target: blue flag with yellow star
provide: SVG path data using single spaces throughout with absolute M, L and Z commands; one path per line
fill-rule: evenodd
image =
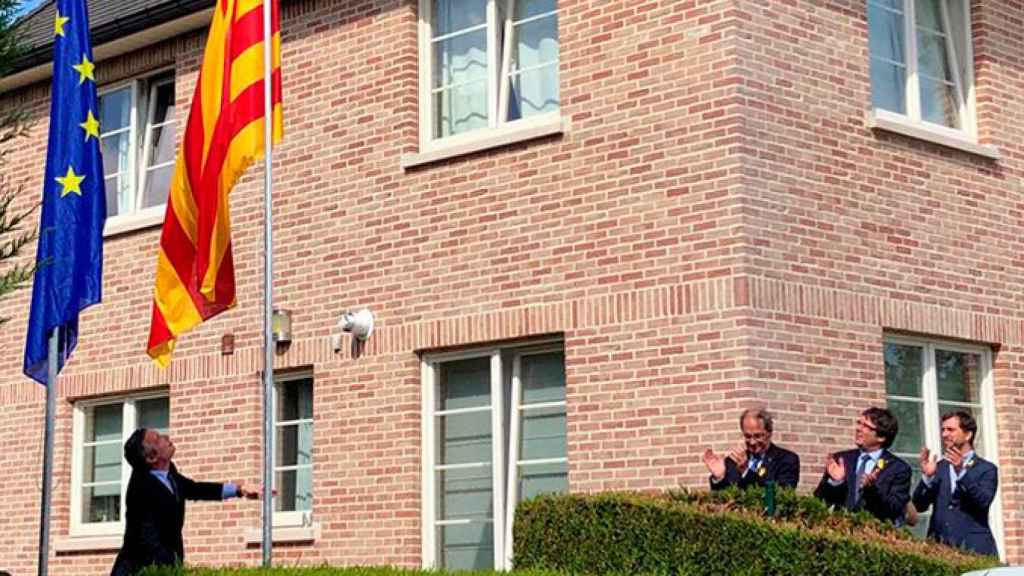
M 85 0 L 58 0 L 54 26 L 54 59 L 49 134 L 35 277 L 24 359 L 24 373 L 44 385 L 48 384 L 48 337 L 54 329 L 58 331 L 57 367 L 60 371 L 76 346 L 78 334 L 78 317 L 81 310 L 101 300 L 103 232 L 106 214 L 103 164 L 101 159 L 98 103 Z

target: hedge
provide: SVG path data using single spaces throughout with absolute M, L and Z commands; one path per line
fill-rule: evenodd
M 717 493 L 670 492 L 659 496 L 627 493 L 543 496 L 518 506 L 514 528 L 514 563 L 517 569 L 543 568 L 576 574 L 652 574 L 756 576 L 762 575 L 811 576 L 834 575 L 911 576 L 957 576 L 966 571 L 997 566 L 999 559 L 968 554 L 935 543 L 916 540 L 906 531 L 881 523 L 865 514 L 830 513 L 820 501 L 782 490 L 777 494 L 777 515 L 773 518 L 763 517 L 760 490 L 741 492 L 733 490 Z
M 149 567 L 141 572 L 139 576 L 427 576 L 431 575 L 438 576 L 447 573 L 385 567 L 331 567 L 327 566 L 311 567 L 277 567 L 268 569 L 231 567 L 217 568 L 186 567 Z M 515 576 L 561 576 L 555 572 L 541 570 L 515 571 Z M 488 571 L 456 572 L 460 576 L 508 576 L 508 573 Z

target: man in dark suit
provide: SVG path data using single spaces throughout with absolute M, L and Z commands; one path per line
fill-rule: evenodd
M 703 460 L 710 473 L 711 490 L 720 490 L 730 486 L 737 486 L 742 489 L 753 485 L 762 486 L 773 480 L 779 487 L 796 488 L 799 481 L 800 467 L 799 457 L 796 453 L 772 444 L 773 418 L 764 408 L 746 409 L 740 416 L 740 428 L 744 438 L 744 445 L 738 448 L 725 457 L 718 455 L 709 449 L 704 452 Z
M 888 409 L 873 407 L 863 411 L 858 420 L 855 435 L 856 449 L 827 455 L 825 472 L 813 495 L 834 507 L 854 511 L 864 510 L 881 520 L 902 524 L 910 497 L 911 467 L 888 450 L 898 434 L 898 421 Z
M 973 445 L 977 432 L 977 423 L 967 411 L 955 411 L 943 415 L 941 434 L 945 452 L 944 459 L 937 462 L 928 449 L 923 447 L 920 456 L 922 477 L 913 494 L 913 504 L 920 513 L 934 506 L 928 530 L 929 537 L 952 546 L 965 548 L 984 555 L 997 555 L 998 551 L 988 520 L 989 510 L 996 493 L 998 482 L 998 470 L 996 466 L 976 455 Z
M 171 460 L 176 448 L 167 435 L 161 434 L 156 430 L 140 428 L 134 432 L 124 446 L 125 460 L 133 467 L 126 494 L 126 519 L 123 543 L 111 572 L 111 576 L 131 576 L 150 565 L 178 565 L 185 559 L 182 533 L 185 511 L 185 500 L 221 500 L 234 497 L 259 498 L 259 492 L 246 491 L 240 484 L 196 482 L 180 474 Z

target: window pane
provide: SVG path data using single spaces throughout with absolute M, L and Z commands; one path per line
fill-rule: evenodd
M 174 165 L 168 165 L 156 169 L 147 171 L 146 178 L 145 189 L 140 209 L 164 204 L 169 194 L 169 188 L 174 169 Z
M 537 409 L 524 409 L 522 413 L 521 443 L 520 460 L 544 459 L 565 457 L 567 453 L 566 424 L 566 415 L 564 407 Z
M 277 450 L 276 462 L 278 466 L 285 466 L 306 465 L 312 463 L 313 433 L 313 425 L 310 421 L 301 424 L 278 427 Z
M 936 349 L 935 356 L 939 401 L 946 401 L 976 403 L 981 403 L 980 389 L 981 385 L 981 356 L 977 354 L 951 351 Z
M 515 7 L 515 20 L 517 21 L 554 11 L 557 9 L 557 0 L 516 0 Z
M 122 416 L 123 408 L 121 403 L 93 407 L 87 411 L 85 427 L 85 442 L 120 441 L 122 433 Z
M 925 76 L 920 76 L 921 110 L 922 120 L 953 128 L 960 128 L 959 113 L 953 85 L 929 79 Z
M 915 489 L 921 477 L 920 465 L 918 452 L 911 454 L 897 454 L 909 464 L 912 470 L 912 479 L 910 487 L 911 493 Z M 918 513 L 918 523 L 913 527 L 909 528 L 912 534 L 918 539 L 925 539 L 931 514 L 931 508 L 927 513 Z
M 174 120 L 175 115 L 174 98 L 174 87 L 172 83 L 163 83 L 153 87 L 156 92 L 155 101 L 155 108 L 153 111 L 153 124 L 155 125 Z
M 279 495 L 275 498 L 276 503 L 275 510 L 280 511 L 306 511 L 312 509 L 312 467 L 304 467 L 296 470 L 278 471 L 275 480 Z
M 175 127 L 173 123 L 162 125 L 151 129 L 150 140 L 150 148 L 147 155 L 147 167 L 167 163 L 173 161 L 175 156 Z
M 512 67 L 513 71 L 537 66 L 559 60 L 558 14 L 553 15 L 515 26 L 514 31 L 515 36 L 513 42 Z
M 485 411 L 439 417 L 440 434 L 441 442 L 439 463 L 444 464 L 452 464 L 492 462 L 491 411 Z
M 493 532 L 493 524 L 480 522 L 462 525 L 440 526 L 438 538 L 442 549 L 441 567 L 448 570 L 488 570 L 493 568 L 494 553 Z
M 131 88 L 126 87 L 121 89 L 103 94 L 99 97 L 100 123 L 101 133 L 107 133 L 130 125 L 131 111 Z
M 438 37 L 486 23 L 486 14 L 487 0 L 434 0 L 432 18 L 433 37 Z
M 901 13 L 897 13 L 871 4 L 868 10 L 870 56 L 898 63 L 905 63 L 904 57 L 905 51 L 904 24 L 904 17 Z
M 952 81 L 948 55 L 946 47 L 946 37 L 918 30 L 918 61 L 919 71 L 930 79 Z
M 519 469 L 519 487 L 518 491 L 519 501 L 531 498 L 543 493 L 563 493 L 568 492 L 568 463 L 551 463 L 549 464 L 520 464 Z
M 119 486 L 110 487 L 106 486 L 83 487 L 82 510 L 82 517 L 85 522 L 115 522 L 120 520 L 120 491 Z
M 485 357 L 442 363 L 439 372 L 439 410 L 449 410 L 474 407 L 488 406 L 490 402 L 490 357 Z
M 915 8 L 916 22 L 917 26 L 927 28 L 936 31 L 944 31 L 942 23 L 939 0 L 915 0 Z
M 83 469 L 83 483 L 108 482 L 119 482 L 121 477 L 121 457 L 122 447 L 118 438 L 118 442 L 87 447 L 84 448 Z M 112 490 L 119 494 L 119 488 L 115 485 Z
M 489 123 L 487 109 L 487 90 L 485 80 L 465 85 L 438 93 L 434 95 L 435 107 L 434 134 L 438 137 L 445 137 L 487 127 Z
M 888 395 L 920 398 L 922 396 L 921 387 L 923 369 L 922 364 L 922 348 L 918 346 L 886 343 L 884 349 L 886 388 Z
M 950 405 L 940 403 L 938 416 L 941 424 L 941 415 L 955 411 L 966 411 L 974 418 L 978 428 L 973 444 L 975 449 L 978 454 L 984 457 L 986 453 L 983 430 L 983 420 L 982 409 L 979 407 L 966 407 L 958 405 Z
M 899 430 L 894 443 L 890 450 L 898 453 L 917 454 L 925 444 L 924 419 L 923 403 L 917 402 L 888 400 L 887 406 L 897 418 L 899 426 Z
M 565 392 L 564 352 L 555 352 L 545 354 L 527 355 L 521 356 L 522 401 L 523 405 L 543 402 L 564 401 L 566 397 Z
M 169 431 L 169 402 L 168 398 L 154 398 L 138 401 L 136 404 L 136 409 L 138 413 L 138 422 L 136 427 L 140 427 L 156 429 L 165 434 Z
M 118 176 L 113 176 L 105 178 L 105 191 L 107 214 L 108 217 L 117 215 L 122 208 L 119 203 L 121 198 L 126 196 L 130 192 L 127 186 L 128 182 L 127 178 L 122 178 Z
M 309 378 L 288 381 L 280 385 L 278 407 L 278 421 L 282 422 L 313 418 L 313 381 Z
M 442 496 L 440 504 L 440 519 L 446 519 L 474 518 L 481 519 L 489 519 L 493 517 L 493 479 L 490 467 L 447 470 L 439 472 L 439 484 L 442 488 Z
M 486 80 L 488 72 L 487 55 L 487 38 L 486 29 L 473 32 L 462 34 L 433 44 L 433 76 L 432 87 L 438 88 L 480 80 Z
M 128 131 L 113 135 L 101 138 L 101 145 L 105 175 L 110 176 L 118 175 L 114 185 L 110 179 L 106 180 L 107 215 L 112 216 L 129 212 L 134 210 L 134 203 L 131 196 L 130 173 L 130 139 Z
M 885 62 L 872 58 L 870 66 L 873 106 L 905 115 L 905 70 L 902 66 Z

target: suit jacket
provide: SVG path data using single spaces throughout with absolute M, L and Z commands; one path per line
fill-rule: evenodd
M 928 529 L 928 536 L 952 546 L 969 549 L 980 554 L 993 555 L 998 554 L 995 541 L 988 522 L 989 508 L 994 499 L 998 483 L 998 471 L 996 466 L 990 462 L 975 456 L 972 465 L 966 469 L 961 479 L 957 481 L 956 489 L 951 491 L 950 464 L 944 460 L 940 461 L 930 487 L 920 480 L 913 494 L 914 507 L 922 513 L 934 506 Z
M 772 444 L 766 451 L 761 465 L 765 471 L 762 475 L 753 470 L 744 470 L 742 474 L 734 461 L 730 458 L 725 458 L 726 472 L 725 477 L 717 484 L 712 477 L 710 481 L 712 490 L 720 490 L 730 486 L 736 486 L 743 489 L 753 485 L 763 486 L 770 480 L 774 481 L 778 487 L 796 488 L 799 481 L 800 467 L 799 456 L 793 452 Z
M 173 494 L 162 482 L 147 470 L 134 470 L 129 481 L 126 497 L 126 519 L 123 543 L 112 570 L 111 576 L 131 576 L 149 565 L 174 565 L 184 561 L 184 552 L 182 535 L 185 513 L 185 500 L 222 500 L 223 485 L 219 483 L 196 482 L 180 474 L 172 462 L 168 476 L 176 490 Z
M 846 470 L 846 478 L 843 484 L 836 486 L 830 485 L 827 471 L 823 476 L 814 492 L 815 496 L 838 509 L 853 511 L 865 510 L 880 520 L 888 520 L 898 525 L 902 523 L 905 515 L 906 506 L 910 500 L 910 489 L 912 470 L 908 464 L 887 450 L 883 450 L 880 460 L 884 460 L 885 464 L 873 485 L 864 488 L 859 502 L 856 496 L 856 472 L 860 451 L 854 449 L 835 454 L 844 462 Z

